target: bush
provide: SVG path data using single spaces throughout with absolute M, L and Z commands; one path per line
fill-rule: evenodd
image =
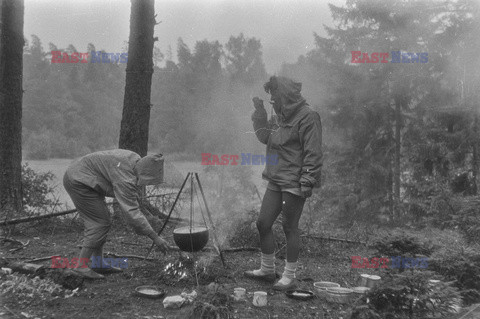
M 424 318 L 430 315 L 433 317 L 440 314 L 443 318 L 450 317 L 452 312 L 456 311 L 461 299 L 457 289 L 450 284 L 443 281 L 444 279 L 436 275 L 432 272 L 422 271 L 414 271 L 405 275 L 394 275 L 386 278 L 382 281 L 382 285 L 374 288 L 363 297 L 357 301 L 352 310 L 350 319 L 375 318 L 393 318 L 397 319 L 416 318 Z M 442 280 L 437 283 L 431 283 L 431 279 Z
M 22 165 L 22 177 L 23 199 L 24 210 L 28 213 L 32 213 L 39 210 L 45 210 L 53 206 L 55 202 L 52 196 L 55 187 L 50 186 L 51 182 L 54 178 L 54 174 L 50 172 L 44 173 L 37 173 L 26 164 Z
M 430 256 L 434 249 L 433 245 L 426 243 L 422 243 L 416 239 L 417 238 L 401 235 L 397 235 L 393 237 L 385 237 L 374 244 L 374 248 L 377 249 L 377 253 L 383 256 L 394 256 L 411 257 L 415 257 L 415 255 L 421 255 Z
M 448 280 L 454 281 L 454 286 L 458 288 L 461 292 L 462 297 L 465 304 L 472 304 L 480 301 L 480 255 L 470 254 L 462 254 L 458 253 L 456 254 L 449 254 L 446 256 L 439 256 L 439 258 L 432 259 L 429 264 L 430 269 L 442 275 Z
M 455 209 L 454 213 L 449 216 L 449 219 L 444 220 L 443 225 L 444 227 L 453 228 L 459 228 L 463 235 L 464 235 L 468 242 L 478 242 L 480 239 L 480 197 L 456 197 L 454 203 Z

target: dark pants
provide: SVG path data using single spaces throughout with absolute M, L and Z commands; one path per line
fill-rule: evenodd
M 299 222 L 305 201 L 305 198 L 287 192 L 275 191 L 267 189 L 263 199 L 259 217 L 257 221 L 257 226 L 260 235 L 261 247 L 262 252 L 266 254 L 274 253 L 275 245 L 272 229 L 273 224 L 281 212 L 283 213 L 283 229 L 286 236 L 287 244 L 287 261 L 292 262 L 296 262 L 298 258 L 300 241 L 300 233 L 298 227 Z
M 82 219 L 83 219 L 85 228 L 84 232 L 83 247 L 88 248 L 101 248 L 104 244 L 112 223 L 110 214 L 105 202 L 105 197 L 97 192 L 93 189 L 71 178 L 67 171 L 64 176 L 63 183 L 66 190 L 70 196 Z

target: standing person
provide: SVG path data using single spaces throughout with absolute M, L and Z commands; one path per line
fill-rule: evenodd
M 255 110 L 252 116 L 253 125 L 256 135 L 260 142 L 267 145 L 267 158 L 278 158 L 276 163 L 267 162 L 262 177 L 269 182 L 263 200 L 257 224 L 260 237 L 261 253 L 261 268 L 256 270 L 244 272 L 246 277 L 274 282 L 276 278 L 275 265 L 275 244 L 272 227 L 279 214 L 283 211 L 283 228 L 287 243 L 287 255 L 285 268 L 282 277 L 274 286 L 274 290 L 287 290 L 295 287 L 295 275 L 300 246 L 300 236 L 298 225 L 306 198 L 312 196 L 312 188 L 319 187 L 322 163 L 322 133 L 321 120 L 319 114 L 310 108 L 301 94 L 301 84 L 285 77 L 272 76 L 264 86 L 265 91 L 271 95 L 271 103 L 276 114 L 268 122 L 266 113 L 262 100 L 257 97 L 253 98 Z
M 116 150 L 102 151 L 89 154 L 72 163 L 68 168 L 64 176 L 63 184 L 84 222 L 85 229 L 83 243 L 79 258 L 95 258 L 99 257 L 103 265 L 103 246 L 112 223 L 108 208 L 105 203 L 105 197 L 113 197 L 117 200 L 129 223 L 138 234 L 147 236 L 164 252 L 169 248 L 166 241 L 158 236 L 140 210 L 138 199 L 140 192 L 139 186 L 159 184 L 163 182 L 163 164 L 164 160 L 161 154 L 155 155 L 149 155 L 142 158 L 136 153 L 127 150 L 117 149 Z M 120 272 L 120 268 L 110 267 L 96 269 L 96 273 L 91 268 L 79 268 L 73 269 L 76 273 L 86 278 L 95 279 L 100 279 L 104 277 L 97 272 Z

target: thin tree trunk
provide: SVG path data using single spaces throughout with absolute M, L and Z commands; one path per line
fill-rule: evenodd
M 1 0 L 0 5 L 0 118 L 0 206 L 1 218 L 6 217 L 4 212 L 19 212 L 22 208 L 21 159 L 22 161 L 22 128 L 21 124 L 22 114 L 22 103 L 23 91 L 22 84 L 24 33 L 24 0 Z
M 153 72 L 153 56 L 155 16 L 154 13 L 154 0 L 131 0 L 131 10 L 129 43 L 124 102 L 119 143 L 119 148 L 131 150 L 142 156 L 147 155 L 150 112 L 151 105 L 150 101 L 152 76 Z
M 473 158 L 472 168 L 473 174 L 473 191 L 475 195 L 478 193 L 478 183 L 477 179 L 479 166 L 478 163 L 479 160 L 478 155 L 478 136 L 479 132 L 478 130 L 479 120 L 478 116 L 479 117 L 477 109 L 474 109 L 474 113 L 473 134 L 472 144 Z
M 392 162 L 394 161 L 394 153 L 392 156 L 392 150 L 389 148 L 387 153 L 385 157 L 385 167 L 387 167 L 388 173 L 386 177 L 387 195 L 390 215 L 394 216 L 394 194 L 393 196 L 394 190 L 393 177 L 394 175 Z M 390 126 L 387 130 L 388 134 L 387 138 L 389 142 L 393 140 L 393 134 Z M 390 113 L 387 119 L 389 126 L 393 124 L 390 119 Z M 390 106 L 387 107 L 390 109 Z
M 395 204 L 398 204 L 400 201 L 400 195 L 401 167 L 400 163 L 401 155 L 401 138 L 402 118 L 401 114 L 402 110 L 401 111 L 403 101 L 403 97 L 395 99 L 395 147 L 394 170 L 394 196 Z

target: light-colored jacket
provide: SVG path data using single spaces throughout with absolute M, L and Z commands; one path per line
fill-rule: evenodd
M 303 98 L 299 98 L 297 102 L 288 104 L 282 107 L 280 114 L 268 121 L 266 112 L 264 108 L 256 109 L 252 116 L 253 126 L 259 141 L 267 145 L 267 158 L 278 158 L 278 163 L 267 163 L 262 175 L 263 178 L 284 188 L 299 188 L 301 183 L 311 187 L 320 187 L 321 179 L 321 170 L 323 161 L 322 146 L 322 129 L 320 116 L 308 106 Z
M 141 157 L 136 153 L 131 151 L 119 149 L 102 151 L 89 154 L 72 163 L 67 170 L 69 177 L 91 188 L 105 197 L 115 197 L 129 224 L 134 228 L 135 232 L 141 235 L 149 235 L 156 233 L 140 210 L 139 202 L 140 190 L 137 184 L 137 177 L 135 173 L 135 165 Z

